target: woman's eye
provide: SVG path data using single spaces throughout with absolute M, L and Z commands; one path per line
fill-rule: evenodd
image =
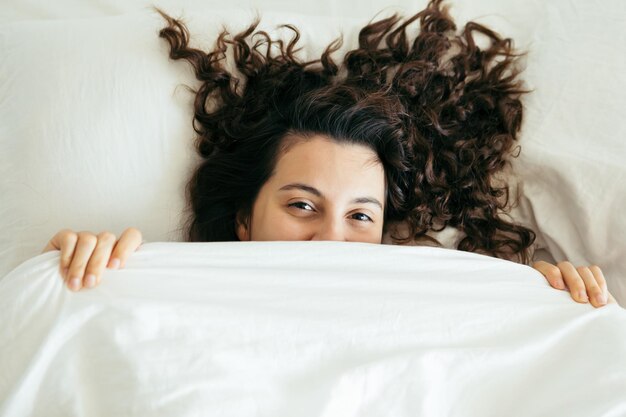
M 312 207 L 307 203 L 303 202 L 296 202 L 288 205 L 289 207 L 293 207 L 292 206 L 300 208 L 300 206 L 306 206 L 310 208 L 310 210 L 305 208 L 302 209 L 308 211 L 313 211 Z
M 368 216 L 362 213 L 357 213 L 353 215 L 356 216 L 362 216 L 357 220 L 364 221 L 368 221 L 373 222 L 373 220 Z

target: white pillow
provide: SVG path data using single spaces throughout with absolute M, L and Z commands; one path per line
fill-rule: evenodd
M 61 228 L 95 231 L 109 230 L 119 234 L 127 227 L 136 225 L 151 240 L 178 239 L 176 228 L 183 202 L 184 179 L 193 165 L 193 151 L 188 145 L 193 137 L 189 110 L 191 103 L 189 95 L 175 93 L 176 84 L 189 80 L 191 74 L 185 66 L 170 63 L 163 45 L 156 34 L 158 22 L 143 15 L 94 19 L 27 21 L 5 24 L 0 27 L 3 74 L 0 83 L 1 110 L 0 115 L 0 162 L 2 203 L 0 207 L 0 264 L 2 276 L 22 261 L 41 252 L 48 240 Z
M 192 111 L 193 95 L 180 85 L 198 86 L 189 64 L 169 60 L 167 43 L 157 36 L 165 22 L 143 4 L 141 11 L 120 4 L 121 16 L 68 19 L 52 16 L 51 9 L 38 5 L 41 14 L 55 19 L 30 20 L 16 12 L 19 3 L 9 2 L 4 7 L 22 20 L 0 24 L 0 98 L 0 277 L 28 258 L 40 253 L 49 239 L 61 228 L 99 232 L 107 229 L 119 235 L 128 226 L 140 228 L 146 241 L 181 240 L 185 185 L 198 160 L 193 148 Z M 626 131 L 626 122 L 619 116 L 626 105 L 626 62 L 621 51 L 626 39 L 620 25 L 607 24 L 607 16 L 624 16 L 626 4 L 615 0 L 603 2 L 602 13 L 584 1 L 559 0 L 552 2 L 448 2 L 459 27 L 471 18 L 515 39 L 515 45 L 529 50 L 524 78 L 535 91 L 527 96 L 521 140 L 522 156 L 513 164 L 524 183 L 524 203 L 514 213 L 514 219 L 540 232 L 538 241 L 556 261 L 568 259 L 577 264 L 599 264 L 604 270 L 611 291 L 622 304 L 626 304 L 626 261 L 625 250 L 626 223 L 618 209 L 626 204 L 626 169 L 623 164 L 626 148 L 621 137 Z M 336 12 L 315 16 L 260 9 L 262 18 L 260 28 L 289 40 L 291 31 L 274 29 L 278 24 L 293 23 L 302 31 L 303 58 L 317 58 L 327 44 L 344 31 L 344 46 L 334 57 L 356 46 L 358 30 L 372 17 L 347 18 Z M 253 10 L 202 9 L 200 2 L 187 9 L 158 4 L 175 17 L 183 16 L 192 32 L 192 45 L 209 48 L 224 23 L 233 33 L 246 27 L 254 16 Z M 423 8 L 425 1 L 388 8 L 381 16 L 398 10 L 406 16 Z M 65 1 L 65 12 L 93 16 L 108 10 L 99 2 L 88 12 L 73 12 Z
M 0 196 L 0 277 L 20 263 L 40 252 L 52 236 L 61 229 L 121 232 L 131 225 L 141 230 L 146 241 L 178 241 L 183 239 L 184 187 L 199 159 L 193 147 L 193 95 L 182 85 L 199 86 L 188 62 L 169 60 L 169 44 L 157 35 L 166 22 L 154 11 L 112 17 L 66 20 L 29 20 L 0 24 L 0 39 L 3 56 L 0 83 Z M 293 23 L 300 28 L 302 45 L 310 45 L 300 55 L 304 60 L 319 56 L 326 45 L 341 33 L 336 20 L 332 22 L 326 18 L 265 12 L 259 26 L 274 36 L 289 40 L 294 33 L 287 29 L 276 30 L 278 24 Z M 194 30 L 192 45 L 209 49 L 225 22 L 232 34 L 242 30 L 253 20 L 254 12 L 224 11 L 186 16 L 188 26 Z M 352 20 L 353 27 L 347 30 L 343 52 L 356 41 L 357 29 L 365 22 Z

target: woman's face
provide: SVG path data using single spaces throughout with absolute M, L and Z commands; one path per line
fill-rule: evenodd
M 381 243 L 383 231 L 383 220 L 385 201 L 385 179 L 384 170 L 375 152 L 363 145 L 347 144 L 338 144 L 320 135 L 295 142 L 279 157 L 272 177 L 263 185 L 253 206 L 250 227 L 238 222 L 237 235 L 241 241 L 315 240 L 350 241 L 374 243 Z

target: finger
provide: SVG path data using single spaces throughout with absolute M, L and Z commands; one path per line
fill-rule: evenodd
M 76 245 L 77 237 L 75 233 L 68 229 L 63 229 L 55 234 L 51 240 L 47 244 L 41 253 L 44 253 L 55 250 L 61 251 L 59 267 L 60 274 L 63 279 L 67 281 L 67 270 Z
M 565 282 L 568 287 L 572 297 L 576 301 L 582 303 L 587 303 L 588 301 L 587 293 L 585 283 L 578 273 L 575 267 L 569 262 L 563 261 L 565 262 L 559 262 L 557 265 L 561 271 Z
M 97 242 L 97 237 L 91 233 L 87 232 L 78 232 L 78 240 L 75 251 L 70 264 L 68 272 L 68 285 L 71 290 L 78 291 L 82 286 L 82 280 L 88 261 L 92 254 Z
M 51 240 L 47 243 L 42 252 L 43 253 L 50 251 L 57 250 L 61 250 L 61 241 L 69 234 L 74 233 L 68 229 L 62 229 L 53 236 Z
M 56 235 L 51 242 L 56 247 L 58 247 L 61 252 L 60 259 L 60 266 L 61 275 L 66 283 L 68 279 L 68 273 L 72 258 L 74 254 L 78 239 L 78 235 L 74 232 L 69 230 L 64 230 Z
M 109 232 L 102 232 L 97 237 L 97 242 L 94 250 L 87 264 L 83 281 L 83 286 L 87 288 L 92 288 L 100 283 L 102 272 L 104 270 L 109 259 L 116 241 L 116 236 Z
M 533 264 L 532 267 L 540 272 L 544 275 L 551 286 L 555 288 L 563 290 L 565 287 L 561 271 L 558 267 L 554 265 L 544 261 L 538 261 Z
M 132 227 L 125 230 L 120 237 L 113 250 L 109 264 L 109 268 L 114 269 L 124 267 L 127 259 L 142 243 L 142 233 L 137 229 Z
M 606 302 L 604 295 L 595 278 L 593 274 L 589 268 L 585 266 L 580 266 L 576 268 L 578 273 L 583 280 L 584 281 L 588 297 L 592 305 L 597 308 L 603 306 Z
M 604 278 L 604 274 L 600 268 L 600 267 L 596 265 L 591 265 L 589 269 L 593 275 L 604 296 L 604 299 L 608 302 L 609 293 L 609 289 L 606 283 L 606 279 Z

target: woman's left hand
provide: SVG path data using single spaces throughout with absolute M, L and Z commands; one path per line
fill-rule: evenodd
M 605 279 L 601 270 L 598 266 L 593 265 L 588 267 L 584 266 L 574 267 L 571 263 L 566 261 L 560 262 L 554 265 L 544 261 L 538 261 L 533 264 L 532 267 L 542 273 L 546 278 L 552 287 L 563 290 L 569 290 L 573 299 L 578 302 L 583 303 L 590 301 L 593 306 L 597 308 L 609 303 L 616 303 L 615 299 L 608 291 Z

